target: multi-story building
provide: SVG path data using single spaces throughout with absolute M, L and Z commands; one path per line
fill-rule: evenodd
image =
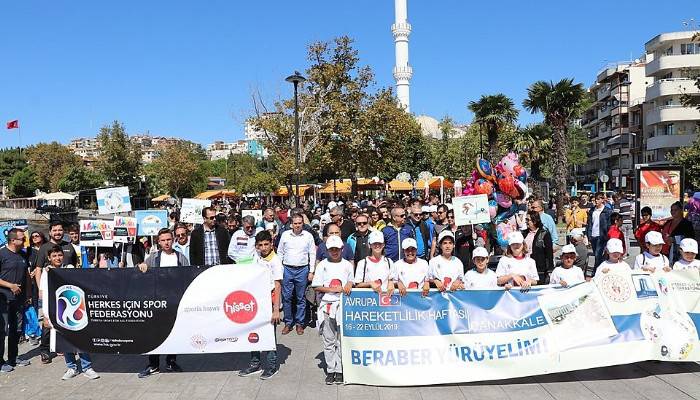
M 602 173 L 610 177 L 609 187 L 625 190 L 632 190 L 634 175 L 634 150 L 636 133 L 630 130 L 630 106 L 644 101 L 646 87 L 645 60 L 634 61 L 616 63 L 607 66 L 597 74 L 595 83 L 589 88 L 594 104 L 585 112 L 581 120 L 581 126 L 587 133 L 590 142 L 587 163 L 577 171 L 577 176 L 587 183 L 595 182 Z
M 140 134 L 129 137 L 131 141 L 139 144 L 142 152 L 142 160 L 144 164 L 149 164 L 157 157 L 158 151 L 167 145 L 181 141 L 181 139 L 157 136 L 151 136 L 147 134 Z M 82 138 L 72 139 L 68 147 L 73 153 L 81 157 L 86 166 L 90 166 L 100 157 L 101 153 L 100 144 L 96 137 L 91 138 Z
M 234 142 L 228 143 L 221 141 L 215 141 L 214 143 L 206 145 L 206 152 L 210 160 L 227 159 L 230 155 L 239 154 L 244 154 L 248 153 L 248 142 L 245 140 L 239 140 Z
M 700 110 L 682 105 L 681 98 L 682 94 L 696 95 L 700 94 L 700 90 L 695 84 L 695 78 L 700 76 L 700 43 L 692 41 L 693 31 L 663 33 L 648 41 L 645 45 L 648 61 L 646 65 L 646 72 L 648 83 L 646 90 L 646 102 L 644 115 L 644 143 L 638 162 L 652 165 L 668 163 L 678 148 L 687 146 L 697 139 L 700 129 Z

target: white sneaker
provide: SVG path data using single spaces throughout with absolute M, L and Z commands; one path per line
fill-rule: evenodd
M 73 369 L 68 369 L 64 374 L 62 378 L 62 380 L 68 380 L 78 375 L 79 373 L 77 370 Z
M 89 379 L 93 380 L 96 379 L 100 378 L 100 375 L 93 370 L 95 369 L 89 368 L 83 371 L 83 375 Z

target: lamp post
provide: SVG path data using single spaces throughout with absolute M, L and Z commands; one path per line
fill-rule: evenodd
M 295 71 L 293 75 L 288 76 L 285 80 L 293 84 L 294 86 L 294 100 L 295 108 L 294 106 L 295 124 L 295 138 L 294 142 L 295 150 L 295 172 L 296 176 L 295 179 L 296 183 L 295 204 L 299 208 L 299 191 L 300 169 L 299 165 L 300 161 L 299 136 L 298 96 L 298 85 L 306 80 L 298 71 Z

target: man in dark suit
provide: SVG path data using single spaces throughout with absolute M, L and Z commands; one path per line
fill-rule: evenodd
M 211 207 L 207 207 L 202 210 L 202 215 L 204 219 L 203 225 L 196 227 L 192 232 L 190 239 L 190 264 L 194 266 L 210 266 L 214 265 L 227 264 L 232 262 L 227 255 L 230 238 L 226 229 L 216 224 L 216 210 Z

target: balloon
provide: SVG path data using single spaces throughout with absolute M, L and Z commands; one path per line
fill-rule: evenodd
M 528 196 L 528 189 L 526 184 L 519 180 L 515 180 L 516 188 L 519 192 L 519 196 L 515 198 L 521 200 Z
M 514 171 L 516 165 L 519 165 L 519 160 L 517 154 L 513 152 L 511 152 L 504 156 L 499 163 L 503 168 L 504 171 L 510 174 L 515 174 Z
M 495 182 L 495 178 L 493 169 L 491 163 L 487 160 L 480 158 L 477 161 L 477 169 L 481 177 L 488 180 Z
M 497 200 L 489 200 L 489 214 L 491 219 L 495 218 L 497 213 L 498 205 L 496 201 Z
M 519 193 L 518 192 L 515 186 L 515 180 L 512 175 L 508 175 L 498 179 L 498 187 L 500 191 L 512 197 L 517 197 Z
M 483 178 L 479 178 L 475 183 L 474 186 L 474 190 L 475 194 L 483 194 L 490 195 L 493 191 L 493 184 L 489 181 Z
M 501 192 L 496 192 L 495 197 L 496 195 L 496 203 L 501 207 L 508 209 L 512 206 L 512 198 L 509 196 Z

